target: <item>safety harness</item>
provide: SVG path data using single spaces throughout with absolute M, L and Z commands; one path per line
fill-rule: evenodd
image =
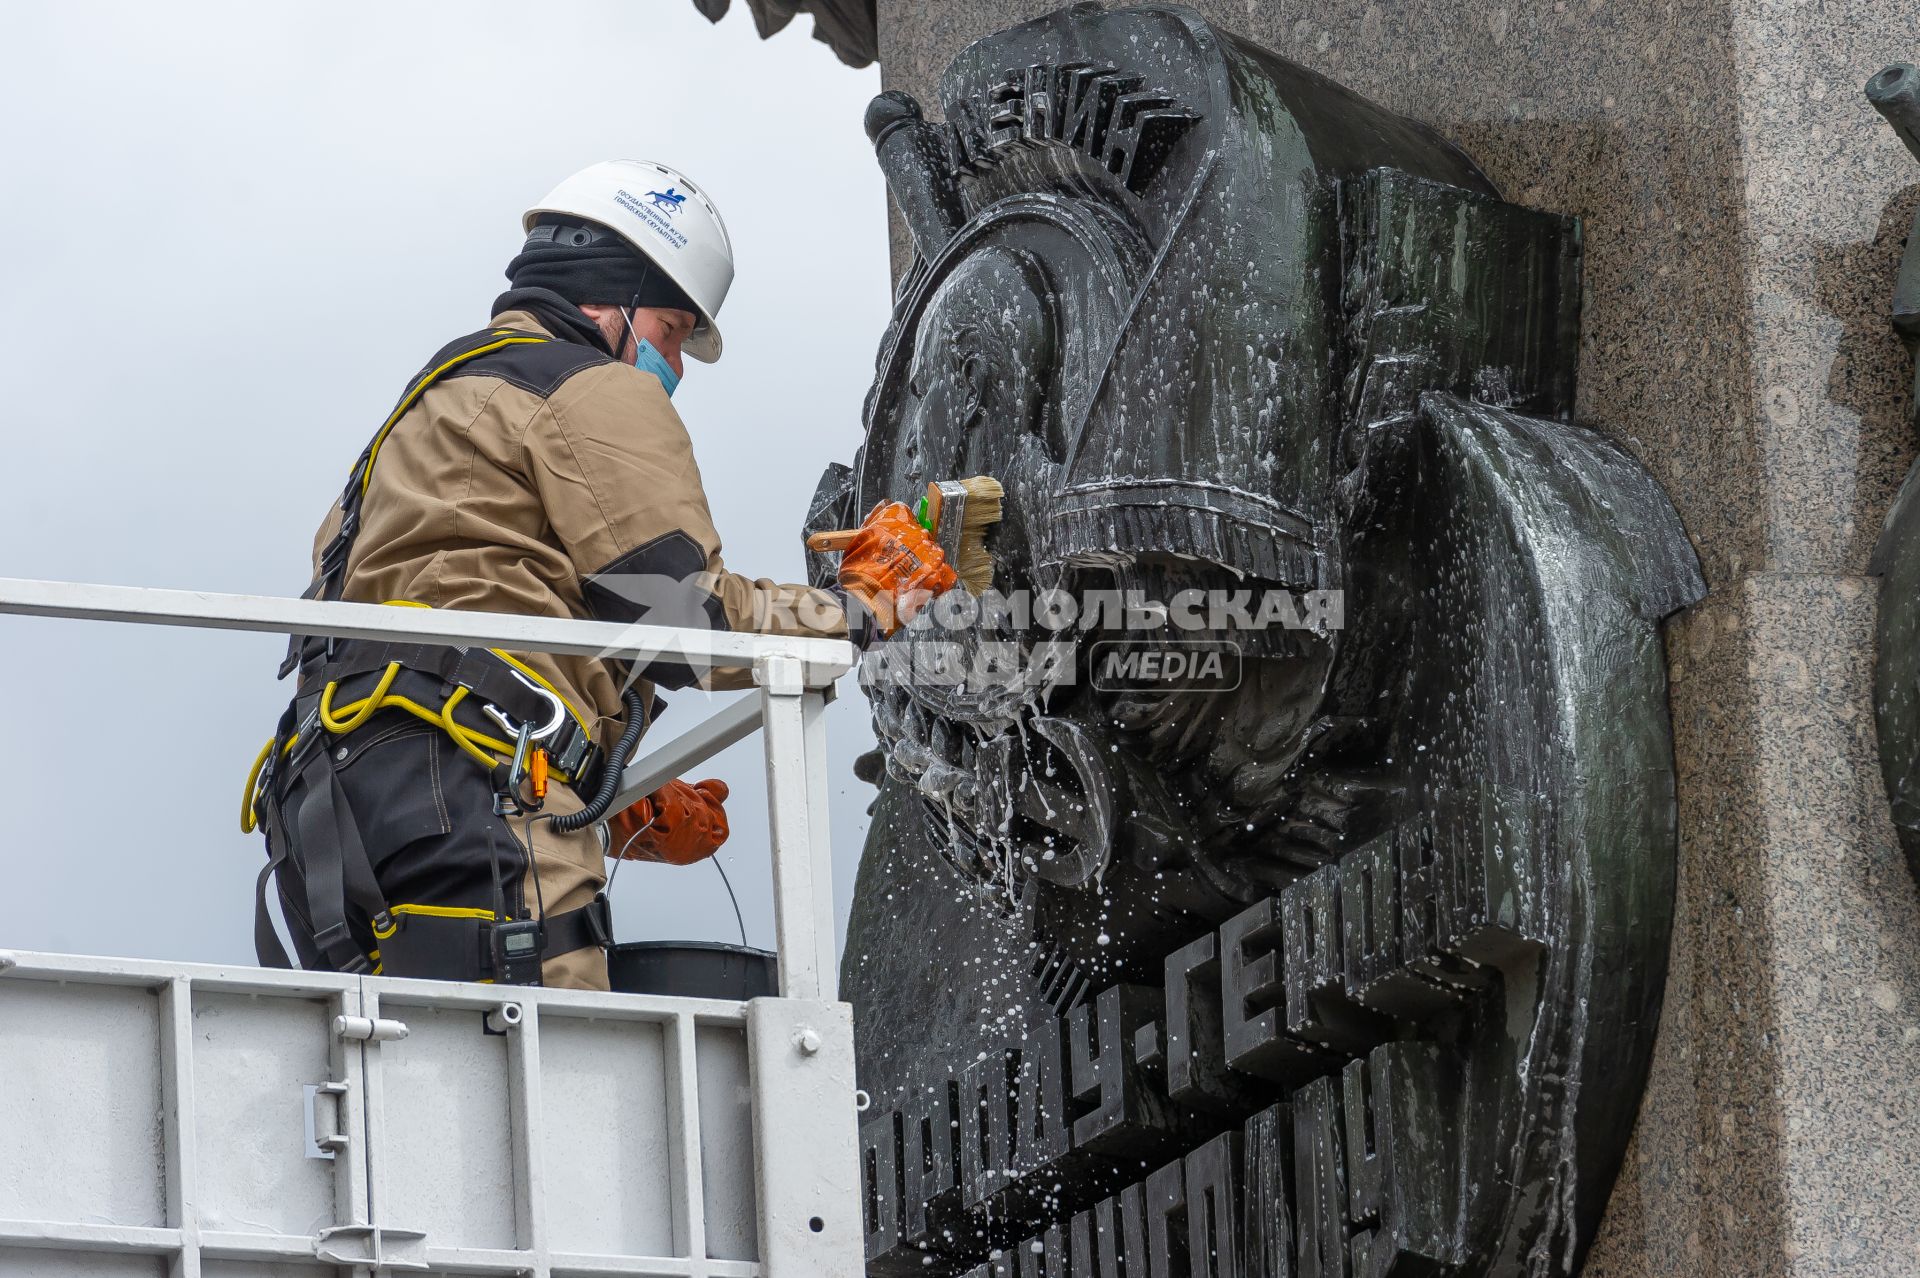
M 369 924 L 375 939 L 387 944 L 405 919 L 438 929 L 452 924 L 478 947 L 479 968 L 503 982 L 538 983 L 540 958 L 612 943 L 609 907 L 603 895 L 587 906 L 534 922 L 511 920 L 506 912 L 388 903 L 382 894 L 334 764 L 349 751 L 335 745 L 381 710 L 400 709 L 440 729 L 495 781 L 495 813 L 520 813 L 519 787 L 531 752 L 538 753 L 533 803 L 544 794 L 544 770 L 582 794 L 592 793 L 604 761 L 586 722 L 552 685 L 526 664 L 500 650 L 294 635 L 279 676 L 299 671 L 298 691 L 247 777 L 241 820 L 244 833 L 266 824 L 270 856 L 256 883 L 255 951 L 264 967 L 292 967 L 267 912 L 267 888 L 297 846 L 313 945 L 329 968 L 346 973 L 378 972 L 381 952 L 366 953 L 351 932 L 349 909 Z M 456 369 L 509 346 L 549 342 L 548 336 L 492 328 L 450 343 L 412 382 L 356 462 L 341 498 L 339 528 L 319 555 L 318 570 L 303 599 L 340 600 L 374 465 L 388 435 L 428 388 Z M 305 792 L 297 805 L 286 802 L 298 791 Z M 294 829 L 284 819 L 295 808 Z

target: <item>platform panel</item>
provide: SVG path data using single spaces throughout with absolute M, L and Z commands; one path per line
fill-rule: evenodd
M 852 1162 L 852 1059 L 844 1005 L 774 999 L 737 1003 L 0 952 L 0 1278 L 348 1278 L 379 1262 L 380 1272 L 565 1278 L 611 1274 L 719 1278 L 858 1274 L 858 1249 L 829 1260 L 819 1247 L 858 1233 Z M 793 1261 L 769 1262 L 766 1193 L 777 1183 L 803 1216 L 782 1226 Z M 845 1176 L 821 1178 L 818 1156 L 845 1144 Z M 843 1205 L 819 1195 L 845 1178 Z M 754 1106 L 773 1103 L 783 1116 L 757 1119 Z

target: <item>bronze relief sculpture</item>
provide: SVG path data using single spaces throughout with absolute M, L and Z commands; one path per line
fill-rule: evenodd
M 1888 514 L 1871 562 L 1871 571 L 1882 577 L 1877 639 L 1875 709 L 1882 767 L 1896 831 L 1916 878 L 1920 878 L 1920 477 L 1920 465 L 1907 476 Z M 1868 81 L 1867 96 L 1888 120 L 1916 158 L 1920 160 L 1920 70 L 1908 64 L 1894 64 Z M 1912 355 L 1920 356 L 1920 214 L 1916 216 L 1897 279 L 1893 304 L 1893 324 Z M 1916 371 L 1916 414 L 1920 416 L 1920 371 Z
M 1704 593 L 1694 555 L 1664 494 L 1632 457 L 1572 420 L 1582 257 L 1578 223 L 1505 203 L 1469 158 L 1433 133 L 1173 6 L 1108 11 L 1083 4 L 981 41 L 959 54 L 942 82 L 943 125 L 901 93 L 876 99 L 867 126 L 916 249 L 879 357 L 861 456 L 824 479 L 810 526 L 829 527 L 941 479 L 988 473 L 1008 492 L 990 595 L 939 607 L 868 654 L 880 787 L 850 923 L 842 986 L 856 1007 L 863 1084 L 875 1101 L 863 1129 L 870 1271 L 943 1274 L 1545 1275 L 1577 1273 L 1631 1132 L 1659 1014 L 1673 904 L 1675 815 L 1661 620 Z

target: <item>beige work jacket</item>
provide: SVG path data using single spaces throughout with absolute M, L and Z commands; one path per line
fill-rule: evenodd
M 431 385 L 391 430 L 377 454 L 341 596 L 355 602 L 407 601 L 436 607 L 843 638 L 847 623 L 836 599 L 823 591 L 741 576 L 725 569 L 689 435 L 658 380 L 583 344 L 557 340 L 509 348 L 461 367 Z M 548 678 L 607 745 L 607 722 L 621 716 L 622 667 L 590 657 L 516 654 Z M 651 685 L 738 687 L 751 680 L 740 671 L 711 677 L 675 663 L 656 663 L 643 671 L 643 698 L 651 704 Z M 527 311 L 495 315 L 491 327 L 556 337 Z M 315 538 L 315 561 L 340 524 L 336 508 Z

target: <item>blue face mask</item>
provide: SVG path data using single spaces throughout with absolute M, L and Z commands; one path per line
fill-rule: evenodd
M 663 355 L 648 340 L 640 339 L 637 343 L 634 367 L 641 371 L 656 375 L 667 395 L 672 397 L 680 379 Z
M 671 398 L 680 379 L 663 354 L 646 339 L 639 339 L 633 331 L 629 313 L 622 311 L 623 317 L 626 321 L 629 336 L 635 339 L 635 355 L 633 366 L 640 371 L 654 374 L 660 382 L 666 394 Z

